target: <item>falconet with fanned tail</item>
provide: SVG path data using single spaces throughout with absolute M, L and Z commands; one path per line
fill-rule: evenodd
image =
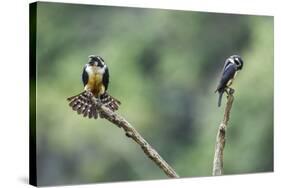
M 232 84 L 234 80 L 236 75 L 237 75 L 238 71 L 242 70 L 243 66 L 243 61 L 241 57 L 237 55 L 233 55 L 226 59 L 221 76 L 219 83 L 216 90 L 214 91 L 219 93 L 218 106 L 219 107 L 221 106 L 221 102 L 222 98 L 224 92 L 228 93 L 228 90 Z
M 121 103 L 121 102 L 108 94 L 107 91 L 109 83 L 109 70 L 103 59 L 99 56 L 93 55 L 89 55 L 89 62 L 84 66 L 82 74 L 82 79 L 84 86 L 84 91 L 77 95 L 67 98 L 71 107 L 75 111 L 79 114 L 83 114 L 84 117 L 94 118 L 97 119 L 99 114 L 100 118 L 102 115 L 97 110 L 95 105 L 93 101 L 93 97 L 101 101 L 101 103 L 113 111 L 117 111 Z

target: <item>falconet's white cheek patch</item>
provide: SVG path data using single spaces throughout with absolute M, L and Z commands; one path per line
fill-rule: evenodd
M 92 67 L 88 65 L 86 65 L 86 70 L 85 68 L 86 71 L 89 75 L 90 76 L 94 74 L 94 71 Z

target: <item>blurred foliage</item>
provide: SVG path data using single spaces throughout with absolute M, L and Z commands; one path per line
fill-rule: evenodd
M 163 10 L 49 3 L 38 3 L 37 26 L 37 149 L 38 181 L 39 185 L 67 184 L 129 180 L 139 180 L 167 178 L 133 141 L 124 136 L 124 132 L 103 119 L 95 120 L 85 119 L 72 111 L 68 106 L 66 98 L 83 90 L 81 75 L 83 66 L 88 60 L 88 55 L 93 54 L 102 56 L 108 65 L 110 72 L 109 92 L 123 102 L 119 113 L 125 117 L 182 177 L 201 176 L 211 176 L 215 139 L 218 127 L 223 115 L 224 107 L 217 108 L 217 94 L 214 93 L 224 61 L 229 55 L 240 54 L 244 61 L 244 68 L 238 75 L 234 85 L 236 91 L 231 116 L 225 151 L 225 174 L 249 173 L 273 171 L 273 17 Z

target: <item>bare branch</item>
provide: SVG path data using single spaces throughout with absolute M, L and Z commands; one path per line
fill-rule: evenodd
M 156 150 L 152 148 L 148 142 L 143 138 L 131 124 L 124 118 L 103 105 L 98 101 L 96 101 L 93 97 L 93 101 L 102 117 L 106 119 L 125 131 L 126 136 L 133 139 L 141 148 L 144 152 L 151 160 L 155 162 L 158 167 L 163 170 L 166 175 L 172 178 L 179 178 L 179 177 L 172 167 L 160 156 Z
M 228 123 L 230 117 L 230 113 L 234 99 L 233 92 L 234 94 L 234 90 L 232 89 L 231 89 L 227 98 L 227 102 L 224 114 L 224 116 L 223 120 L 219 126 L 218 133 L 217 132 L 215 151 L 213 164 L 213 168 L 212 175 L 215 176 L 222 175 L 223 173 L 223 153 L 225 145 L 226 140 L 225 137 L 227 129 Z

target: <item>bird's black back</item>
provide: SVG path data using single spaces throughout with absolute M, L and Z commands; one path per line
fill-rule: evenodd
M 221 79 L 217 88 L 217 91 L 221 92 L 224 91 L 225 88 L 229 80 L 233 79 L 236 71 L 237 70 L 237 66 L 236 65 L 231 63 L 227 63 L 224 68 L 221 78 Z

